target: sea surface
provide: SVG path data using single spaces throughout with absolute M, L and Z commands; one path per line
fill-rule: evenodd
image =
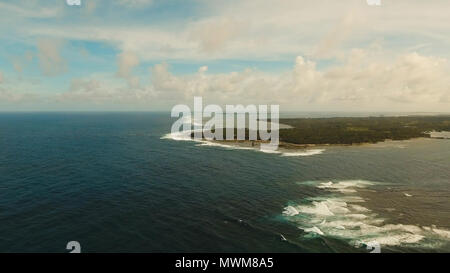
M 269 153 L 254 149 L 191 141 L 169 134 L 173 121 L 168 113 L 1 113 L 0 118 L 0 252 L 68 252 L 65 245 L 70 241 L 79 241 L 83 252 L 370 252 L 376 244 L 382 252 L 450 252 L 450 139 L 417 139 L 347 147 L 329 146 L 304 150 Z

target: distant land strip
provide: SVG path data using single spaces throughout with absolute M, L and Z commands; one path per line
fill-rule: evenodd
M 283 129 L 279 130 L 280 142 L 283 146 L 309 145 L 347 145 L 369 143 L 375 143 L 390 140 L 406 140 L 414 138 L 425 137 L 430 138 L 432 132 L 450 132 L 450 115 L 441 115 L 437 116 L 410 116 L 388 117 L 344 117 L 322 118 L 287 118 L 279 120 L 280 124 L 288 125 L 293 128 Z M 246 129 L 246 141 L 249 134 L 248 129 Z M 235 138 L 236 140 L 237 131 L 235 127 Z M 258 141 L 260 139 L 258 134 Z

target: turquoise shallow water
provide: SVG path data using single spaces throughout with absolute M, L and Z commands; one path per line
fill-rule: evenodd
M 24 113 L 20 114 L 0 114 L 0 252 L 66 252 L 67 241 L 78 240 L 84 252 L 354 252 L 367 252 L 365 244 L 378 240 L 382 251 L 429 252 L 449 252 L 450 208 L 450 140 L 423 139 L 349 147 L 325 147 L 323 151 L 290 156 L 204 145 L 189 141 L 176 141 L 162 137 L 168 133 L 173 122 L 167 113 Z

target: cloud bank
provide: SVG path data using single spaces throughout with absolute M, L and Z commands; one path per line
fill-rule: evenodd
M 68 7 L 63 1 L 29 1 L 21 0 L 10 2 L 0 0 L 0 39 L 3 46 L 0 53 L 0 68 L 8 78 L 8 82 L 1 84 L 3 107 L 16 108 L 14 103 L 29 102 L 39 109 L 117 109 L 168 110 L 175 104 L 192 102 L 193 96 L 203 96 L 206 102 L 217 104 L 250 104 L 269 103 L 280 104 L 282 110 L 326 110 L 445 111 L 450 110 L 449 69 L 450 24 L 447 18 L 450 11 L 450 3 L 446 1 L 384 1 L 381 7 L 369 7 L 365 0 L 333 1 L 261 0 L 199 1 L 183 1 L 176 4 L 156 0 L 84 1 L 81 8 Z
M 392 105 L 403 111 L 423 111 L 429 108 L 444 112 L 448 104 L 448 94 L 450 94 L 450 79 L 446 76 L 450 72 L 447 61 L 442 58 L 424 56 L 417 53 L 408 53 L 390 61 L 384 61 L 377 58 L 380 53 L 355 48 L 342 63 L 320 71 L 315 62 L 298 55 L 292 70 L 283 73 L 275 74 L 249 69 L 242 71 L 227 73 L 209 74 L 206 66 L 200 67 L 197 73 L 186 75 L 173 75 L 167 62 L 155 65 L 150 70 L 150 85 L 136 87 L 128 86 L 112 88 L 113 84 L 101 83 L 94 79 L 73 81 L 70 89 L 61 98 L 70 100 L 91 101 L 98 103 L 126 101 L 130 103 L 144 104 L 157 101 L 168 106 L 174 103 L 192 103 L 193 96 L 203 96 L 209 103 L 281 104 L 285 110 L 315 110 L 320 111 L 338 110 L 345 106 L 347 110 L 359 110 L 369 108 L 375 110 L 392 110 Z M 128 69 L 125 76 L 132 77 Z

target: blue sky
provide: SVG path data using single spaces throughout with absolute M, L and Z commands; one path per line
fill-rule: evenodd
M 264 0 L 221 1 L 129 0 L 81 0 L 81 6 L 68 6 L 65 0 L 0 0 L 0 111 L 24 110 L 168 110 L 175 104 L 193 102 L 193 96 L 203 96 L 207 102 L 218 104 L 279 104 L 282 110 L 313 111 L 448 111 L 450 99 L 448 72 L 450 22 L 447 18 L 450 7 L 448 1 L 382 1 L 382 6 L 369 6 L 365 0 L 274 1 Z

